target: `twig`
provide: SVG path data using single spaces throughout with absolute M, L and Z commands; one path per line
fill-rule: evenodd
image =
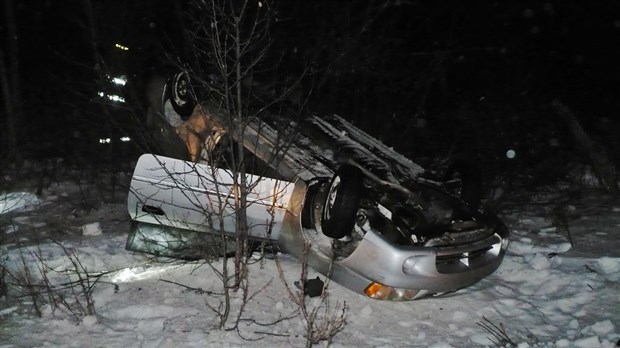
M 290 334 L 280 334 L 268 332 L 258 331 L 254 331 L 253 333 L 257 334 L 261 334 L 273 336 L 282 337 L 290 337 Z
M 495 339 L 489 337 L 488 339 L 492 342 L 499 347 L 509 346 L 510 347 L 517 347 L 516 343 L 510 339 L 502 323 L 498 325 L 492 322 L 483 316 L 482 321 L 477 323 L 481 327 L 492 335 Z
M 240 321 L 248 321 L 259 326 L 271 326 L 277 324 L 286 320 L 289 320 L 299 315 L 298 309 L 290 315 L 285 317 L 281 317 L 272 322 L 264 323 L 257 322 L 256 320 L 252 318 L 240 319 Z
M 203 288 L 198 288 L 192 287 L 176 282 L 163 279 L 159 279 L 159 281 L 168 283 L 180 286 L 186 289 L 191 290 L 195 292 L 200 294 L 215 295 L 223 295 L 223 293 L 219 293 L 201 289 Z

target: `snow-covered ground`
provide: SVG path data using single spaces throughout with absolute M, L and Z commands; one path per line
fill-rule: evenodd
M 306 327 L 297 305 L 291 300 L 273 258 L 265 258 L 251 266 L 249 271 L 250 293 L 256 293 L 245 307 L 237 330 L 219 330 L 217 314 L 212 310 L 221 301 L 219 280 L 210 266 L 202 262 L 182 262 L 160 259 L 124 250 L 129 225 L 123 191 L 97 190 L 97 185 L 63 181 L 44 188 L 38 196 L 27 186 L 4 193 L 0 199 L 0 264 L 7 269 L 3 275 L 9 291 L 0 291 L 0 347 L 72 346 L 77 347 L 225 347 L 248 346 L 274 347 L 305 346 Z M 333 283 L 329 285 L 328 314 L 338 316 L 337 306 L 346 303 L 346 324 L 329 345 L 335 347 L 470 347 L 474 346 L 565 347 L 614 347 L 620 339 L 620 202 L 595 189 L 570 190 L 557 186 L 542 194 L 524 195 L 530 198 L 504 202 L 501 215 L 512 231 L 509 252 L 502 265 L 495 273 L 472 287 L 447 295 L 410 302 L 391 302 L 371 300 Z M 73 310 L 73 315 L 62 304 L 54 310 L 49 304 L 40 304 L 41 318 L 36 315 L 32 298 L 17 290 L 9 274 L 25 276 L 24 265 L 29 266 L 35 292 L 45 290 L 37 286 L 43 272 Z M 78 279 L 72 271 L 77 267 L 88 273 L 91 281 L 98 280 L 92 291 L 95 315 L 84 315 L 87 305 L 84 296 L 77 297 L 82 307 L 73 299 L 71 291 L 58 288 Z M 289 254 L 278 257 L 287 285 L 296 292 L 292 283 L 300 278 L 301 264 Z M 242 301 L 234 294 L 231 318 L 235 316 Z M 307 307 L 324 306 L 318 298 L 307 298 Z M 309 279 L 318 276 L 310 269 Z M 321 316 L 317 322 L 329 321 Z M 232 318 L 226 327 L 235 324 Z

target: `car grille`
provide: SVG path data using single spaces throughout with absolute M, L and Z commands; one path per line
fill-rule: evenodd
M 470 244 L 479 242 L 488 238 L 494 234 L 494 232 L 488 228 L 482 227 L 480 228 L 472 229 L 455 232 L 447 232 L 437 237 L 428 240 L 424 245 L 427 247 L 451 247 Z
M 467 245 L 444 247 L 437 247 L 436 268 L 438 272 L 443 274 L 460 273 L 469 270 L 478 268 L 487 265 L 499 256 L 501 248 L 502 237 L 497 234 L 495 234 L 487 238 L 471 244 Z

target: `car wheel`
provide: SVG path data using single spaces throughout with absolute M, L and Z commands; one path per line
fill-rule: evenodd
M 323 234 L 331 238 L 339 239 L 349 234 L 352 230 L 354 226 L 356 216 L 362 196 L 362 176 L 358 168 L 351 166 L 341 166 L 332 179 L 323 209 L 321 221 L 321 227 Z
M 189 75 L 185 72 L 178 72 L 167 82 L 167 94 L 174 110 L 180 115 L 182 119 L 186 119 L 191 115 L 196 104 L 191 88 Z

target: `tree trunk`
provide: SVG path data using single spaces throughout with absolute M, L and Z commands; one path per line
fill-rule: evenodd
M 588 158 L 598 179 L 600 184 L 609 192 L 615 196 L 618 195 L 619 191 L 615 173 L 615 168 L 608 158 L 602 147 L 594 142 L 588 135 L 583 128 L 572 111 L 558 99 L 554 99 L 552 104 L 557 113 L 566 121 L 572 136 L 575 142 Z
M 2 91 L 2 96 L 5 101 L 4 104 L 6 121 L 5 126 L 6 138 L 7 158 L 10 163 L 19 159 L 18 154 L 16 128 L 16 124 L 20 111 L 21 95 L 19 73 L 19 60 L 17 40 L 18 38 L 15 20 L 14 7 L 13 0 L 5 0 L 4 4 L 7 33 L 7 59 L 6 63 L 4 53 L 0 48 L 0 87 Z

